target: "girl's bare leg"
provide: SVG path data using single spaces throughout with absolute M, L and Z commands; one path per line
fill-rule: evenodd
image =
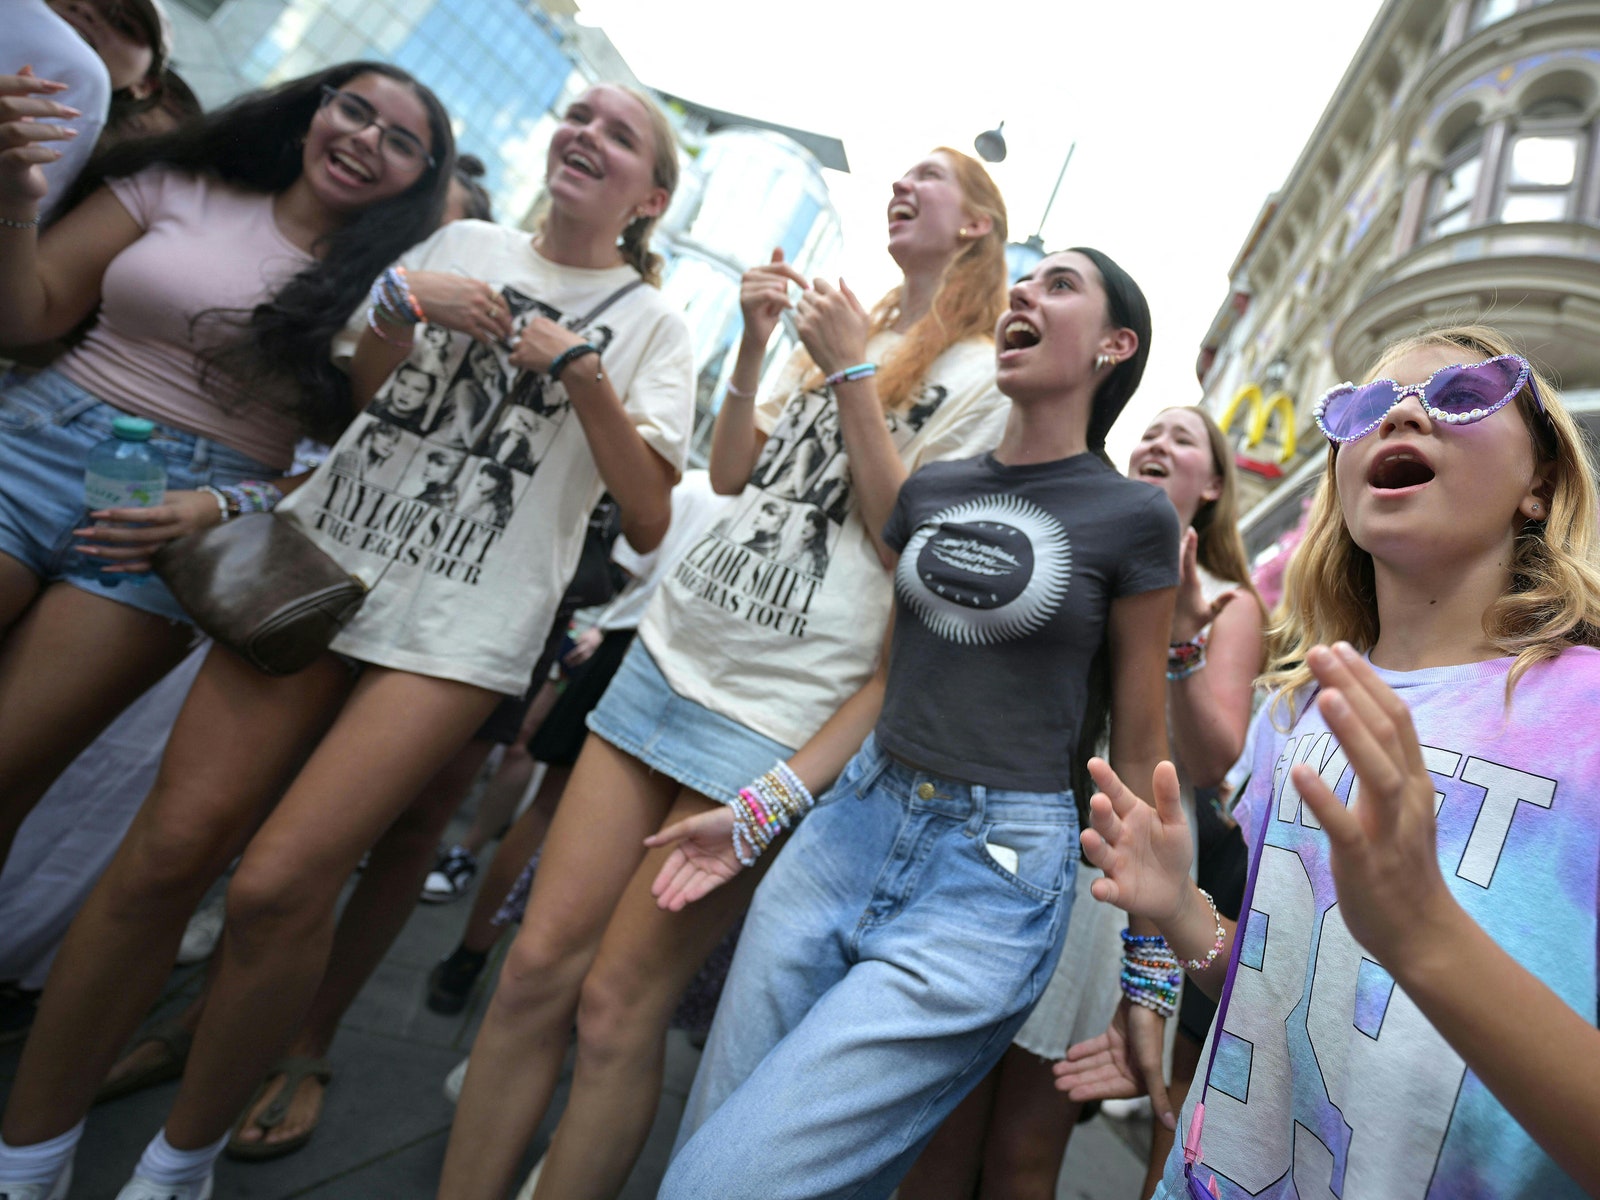
M 58 776 L 122 710 L 182 660 L 193 639 L 193 629 L 61 582 L 45 587 L 0 642 L 0 864 L 5 860 L 20 824 Z M 13 570 L 0 570 L 0 610 L 9 607 L 5 593 L 17 591 Z M 4 563 L 20 569 L 16 561 L 5 557 Z
M 679 785 L 592 734 L 586 741 L 548 835 L 522 927 L 508 954 L 497 988 L 479 1032 L 449 1141 L 439 1195 L 447 1200 L 504 1196 L 528 1141 L 543 1118 L 558 1079 L 582 985 L 616 905 L 644 857 L 643 839 L 661 827 Z
M 994 1103 L 985 1140 L 980 1200 L 1053 1200 L 1062 1163 L 1081 1105 L 1055 1089 L 1051 1063 L 1013 1044 L 1001 1059 Z
M 169 1143 L 181 1149 L 210 1145 L 228 1130 L 304 1015 L 322 979 L 333 937 L 335 904 L 340 890 L 363 853 L 468 739 L 499 698 L 494 693 L 457 682 L 369 667 L 284 797 L 250 843 L 229 887 L 227 927 L 185 1076 L 166 1128 Z
M 522 871 L 545 840 L 555 811 L 571 775 L 570 767 L 549 766 L 534 800 L 502 839 L 487 867 L 461 939 L 461 947 L 485 955 L 499 939 L 501 929 L 492 921 Z
M 0 1132 L 11 1145 L 31 1145 L 65 1132 L 83 1116 L 118 1052 L 152 1005 L 168 975 L 185 925 L 199 899 L 249 837 L 309 744 L 321 734 L 348 688 L 347 668 L 330 655 L 297 675 L 276 680 L 261 674 L 228 650 L 212 648 L 175 724 L 156 783 L 106 872 L 76 919 L 54 964 L 8 1100 Z
M 42 582 L 34 572 L 18 560 L 0 552 L 0 638 L 4 637 L 16 621 L 20 618 L 42 589 Z
M 651 849 L 631 880 L 602 939 L 598 955 L 582 985 L 578 1014 L 578 1049 L 571 1093 L 547 1156 L 535 1195 L 546 1200 L 609 1200 L 622 1190 L 654 1121 L 663 1077 L 665 1038 L 669 1023 L 687 985 L 745 908 L 771 856 L 681 912 L 668 914 L 658 907 L 649 889 L 671 848 Z M 714 807 L 716 802 L 684 788 L 664 823 L 674 823 Z
M 900 1200 L 973 1200 L 977 1195 L 985 1142 L 993 1111 L 1000 1070 L 998 1063 L 957 1106 L 934 1135 L 902 1181 L 898 1190 Z
M 479 801 L 471 825 L 458 843 L 475 855 L 481 855 L 485 847 L 495 840 L 511 822 L 536 765 L 527 748 L 527 743 L 552 709 L 559 694 L 555 685 L 547 680 L 542 684 L 525 716 L 514 741 L 506 746 L 502 761 Z
M 303 1022 L 288 1044 L 288 1055 L 321 1059 L 327 1055 L 344 1016 L 416 908 L 417 895 L 434 861 L 438 841 L 491 749 L 491 742 L 469 741 L 437 774 L 372 847 L 370 859 L 338 919 L 327 968 Z M 302 1081 L 282 1122 L 265 1131 L 247 1118 L 239 1136 L 242 1141 L 280 1142 L 294 1138 L 318 1124 L 326 1084 L 309 1075 Z M 279 1087 L 268 1086 L 252 1111 L 259 1112 L 275 1100 Z

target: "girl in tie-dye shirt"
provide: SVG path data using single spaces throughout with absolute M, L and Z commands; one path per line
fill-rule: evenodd
M 1189 843 L 1169 766 L 1157 769 L 1148 806 L 1100 763 L 1085 851 L 1107 873 L 1096 897 L 1154 919 L 1180 959 L 1215 957 L 1190 977 L 1225 1004 L 1206 1087 L 1192 1089 L 1158 1197 L 1543 1198 L 1600 1194 L 1600 1031 L 1597 1027 L 1597 909 L 1600 905 L 1600 650 L 1600 594 L 1593 471 L 1576 426 L 1548 385 L 1493 330 L 1460 327 L 1405 340 L 1382 356 L 1371 384 L 1330 391 L 1316 415 L 1333 444 L 1307 535 L 1289 572 L 1283 649 L 1264 682 L 1279 689 L 1259 728 L 1253 776 L 1236 813 L 1252 844 L 1252 881 L 1237 939 L 1186 877 Z M 1079 1099 L 1143 1090 L 1124 1048 L 1104 1038 L 1072 1048 L 1057 1084 Z

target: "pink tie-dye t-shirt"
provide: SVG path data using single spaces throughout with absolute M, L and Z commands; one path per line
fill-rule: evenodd
M 1516 1122 L 1383 969 L 1357 944 L 1340 916 L 1325 837 L 1288 778 L 1291 765 L 1307 761 L 1348 804 L 1355 777 L 1319 713 L 1310 705 L 1287 735 L 1265 724 L 1258 727 L 1254 771 L 1236 813 L 1254 849 L 1267 819 L 1261 862 L 1240 939 L 1240 959 L 1206 1100 L 1200 1181 L 1214 1175 L 1224 1197 L 1466 1200 L 1477 1197 L 1580 1197 L 1583 1193 Z M 1503 700 L 1511 659 L 1409 672 L 1378 671 L 1409 706 L 1436 790 L 1439 859 L 1445 878 L 1461 905 L 1501 946 L 1591 1023 L 1597 1018 L 1597 910 L 1600 906 L 1600 740 L 1594 732 L 1600 708 L 1600 651 L 1577 647 L 1527 672 L 1516 685 L 1509 712 Z M 1200 1089 L 1197 1075 L 1158 1197 L 1184 1197 L 1181 1148 Z M 1482 984 L 1463 976 L 1463 989 Z

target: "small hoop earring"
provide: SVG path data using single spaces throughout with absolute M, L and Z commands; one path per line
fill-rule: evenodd
M 1101 353 L 1096 356 L 1094 363 L 1094 368 L 1097 373 L 1115 362 L 1115 361 L 1109 354 Z

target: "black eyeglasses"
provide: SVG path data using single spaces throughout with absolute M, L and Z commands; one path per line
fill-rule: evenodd
M 326 111 L 332 124 L 342 133 L 355 134 L 375 125 L 380 131 L 380 148 L 393 166 L 403 169 L 424 165 L 430 169 L 437 165 L 436 160 L 417 137 L 408 131 L 383 123 L 373 106 L 359 95 L 324 84 L 320 107 Z

